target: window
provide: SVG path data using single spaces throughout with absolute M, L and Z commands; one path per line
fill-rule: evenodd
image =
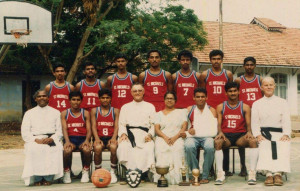
M 287 85 L 287 76 L 286 74 L 274 73 L 276 74 L 272 74 L 271 77 L 273 77 L 275 81 L 276 84 L 275 95 L 280 97 L 284 99 L 286 99 Z

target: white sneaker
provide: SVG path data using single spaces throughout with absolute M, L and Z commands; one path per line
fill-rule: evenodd
M 215 181 L 215 185 L 222 185 L 225 181 L 225 172 L 224 171 L 220 171 L 218 172 L 217 173 L 217 179 Z
M 84 183 L 88 183 L 89 181 L 89 170 L 84 170 L 83 168 L 82 173 L 81 182 Z
M 70 171 L 65 171 L 64 174 L 63 179 L 63 183 L 67 184 L 71 183 L 71 175 Z
M 256 185 L 256 171 L 254 171 L 250 170 L 248 173 L 248 185 Z
M 111 182 L 109 183 L 113 184 L 117 182 L 118 181 L 117 177 L 115 173 L 115 170 L 113 169 L 110 170 L 111 178 Z

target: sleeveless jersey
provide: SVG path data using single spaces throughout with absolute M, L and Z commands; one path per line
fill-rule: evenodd
M 149 69 L 145 71 L 144 84 L 145 93 L 144 96 L 144 101 L 146 101 L 153 104 L 155 106 L 156 112 L 163 110 L 165 106 L 164 101 L 164 96 L 167 91 L 167 80 L 165 75 L 165 71 L 161 69 L 160 73 L 158 74 L 152 74 Z
M 194 111 L 196 107 L 196 105 L 193 105 L 189 113 L 188 114 L 188 118 L 190 122 L 191 126 L 190 128 L 191 128 L 195 127 L 193 126 L 194 116 Z
M 174 85 L 175 85 L 175 89 L 177 96 L 177 101 L 175 105 L 176 108 L 185 108 L 194 104 L 195 103 L 193 99 L 194 91 L 198 86 L 198 82 L 196 74 L 195 70 L 194 72 L 193 70 L 189 76 L 185 76 L 179 71 L 177 72 L 176 73 L 176 77 Z
M 260 77 L 259 75 L 255 75 L 254 79 L 253 79 L 249 81 L 246 79 L 244 75 L 243 75 L 239 78 L 241 79 L 240 86 L 239 91 L 240 89 L 239 99 L 251 107 L 254 102 L 262 97 L 261 89 L 260 88 L 261 86 L 260 81 Z
M 221 124 L 222 132 L 225 133 L 241 133 L 246 132 L 245 121 L 243 110 L 243 102 L 241 101 L 233 108 L 229 106 L 227 101 L 225 101 L 224 103 L 223 101 L 222 118 L 222 126 Z
M 67 82 L 65 82 L 65 85 L 61 87 L 56 86 L 54 82 L 55 81 L 51 82 L 50 83 L 49 100 L 49 101 L 48 105 L 62 112 L 62 111 L 70 108 L 69 98 L 70 88 L 70 84 Z
M 98 78 L 95 83 L 92 85 L 88 85 L 85 80 L 81 80 L 80 92 L 83 94 L 83 99 L 81 104 L 80 107 L 85 109 L 89 111 L 93 108 L 100 106 L 100 102 L 98 96 L 98 91 L 102 89 L 100 84 L 100 80 Z
M 133 99 L 132 95 L 131 94 L 131 89 L 133 82 L 131 73 L 127 73 L 126 77 L 122 78 L 119 78 L 115 73 L 112 77 L 111 87 L 112 93 L 112 99 L 111 106 L 119 109 L 125 104 L 132 101 Z
M 114 112 L 114 108 L 112 107 L 110 107 L 110 109 L 108 113 L 104 116 L 102 114 L 101 107 L 97 107 L 96 110 L 96 118 L 97 128 L 98 136 L 101 137 L 112 137 L 114 132 L 114 123 L 115 119 Z
M 216 109 L 217 105 L 218 105 L 227 100 L 227 97 L 225 93 L 225 85 L 228 81 L 228 77 L 225 69 L 222 69 L 222 72 L 218 75 L 214 74 L 212 70 L 213 69 L 209 69 L 207 73 L 207 75 L 205 79 L 207 94 L 207 104 L 211 106 Z
M 71 109 L 67 109 L 66 118 L 67 128 L 69 137 L 70 136 L 86 136 L 87 133 L 85 120 L 84 115 L 84 109 L 81 109 L 81 113 L 77 118 L 71 111 Z

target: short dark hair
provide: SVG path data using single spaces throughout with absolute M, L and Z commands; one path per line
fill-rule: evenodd
M 45 91 L 48 98 L 49 98 L 49 94 L 43 89 L 40 89 L 38 90 L 34 93 L 33 98 L 35 100 L 39 93 L 40 92 Z
M 185 50 L 181 50 L 183 51 L 180 51 L 177 57 L 178 61 L 179 59 L 180 61 L 182 56 L 189 57 L 191 60 L 192 62 L 193 56 L 193 55 L 191 51 Z
M 207 95 L 207 90 L 204 88 L 197 88 L 195 89 L 194 90 L 194 95 L 195 97 L 196 93 L 204 93 L 206 97 Z
M 175 102 L 177 102 L 177 96 L 175 92 L 173 91 L 167 91 L 164 96 L 164 100 L 165 100 L 167 95 L 170 94 L 174 96 Z
M 254 63 L 255 65 L 256 63 L 256 59 L 253 57 L 246 57 L 244 60 L 244 64 L 245 66 L 246 62 L 250 61 Z
M 95 70 L 96 68 L 96 64 L 90 61 L 85 61 L 83 65 L 83 70 L 85 70 L 87 66 L 94 66 Z
M 147 52 L 147 60 L 149 58 L 151 53 L 156 52 L 159 54 L 160 58 L 162 57 L 162 53 L 158 50 L 157 49 L 153 49 Z
M 54 63 L 53 66 L 53 72 L 55 72 L 55 70 L 59 67 L 65 68 L 64 69 L 65 72 L 66 68 L 65 70 L 66 66 L 62 63 L 58 61 Z
M 113 61 L 115 62 L 117 59 L 122 58 L 124 58 L 127 62 L 128 60 L 127 56 L 123 53 L 117 53 L 116 56 L 115 56 Z
M 239 86 L 240 87 L 238 83 L 234 82 L 227 82 L 225 85 L 225 89 L 226 93 L 229 89 L 233 88 L 237 88 L 237 90 L 239 90 Z
M 221 50 L 213 50 L 209 53 L 209 57 L 210 59 L 214 56 L 220 55 L 223 60 L 224 54 Z
M 110 89 L 104 88 L 100 90 L 99 89 L 98 94 L 99 98 L 105 94 L 106 94 L 111 97 L 112 97 L 112 91 Z
M 82 101 L 83 97 L 83 96 L 81 92 L 79 91 L 72 91 L 74 92 L 70 92 L 69 95 L 69 100 L 70 100 L 74 97 L 80 97 Z

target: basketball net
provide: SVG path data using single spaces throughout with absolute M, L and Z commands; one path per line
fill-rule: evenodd
M 11 30 L 11 33 L 14 37 L 18 46 L 22 46 L 24 48 L 28 47 L 27 46 L 28 41 L 30 38 L 30 34 L 31 30 L 23 29 L 13 29 L 15 30 Z

